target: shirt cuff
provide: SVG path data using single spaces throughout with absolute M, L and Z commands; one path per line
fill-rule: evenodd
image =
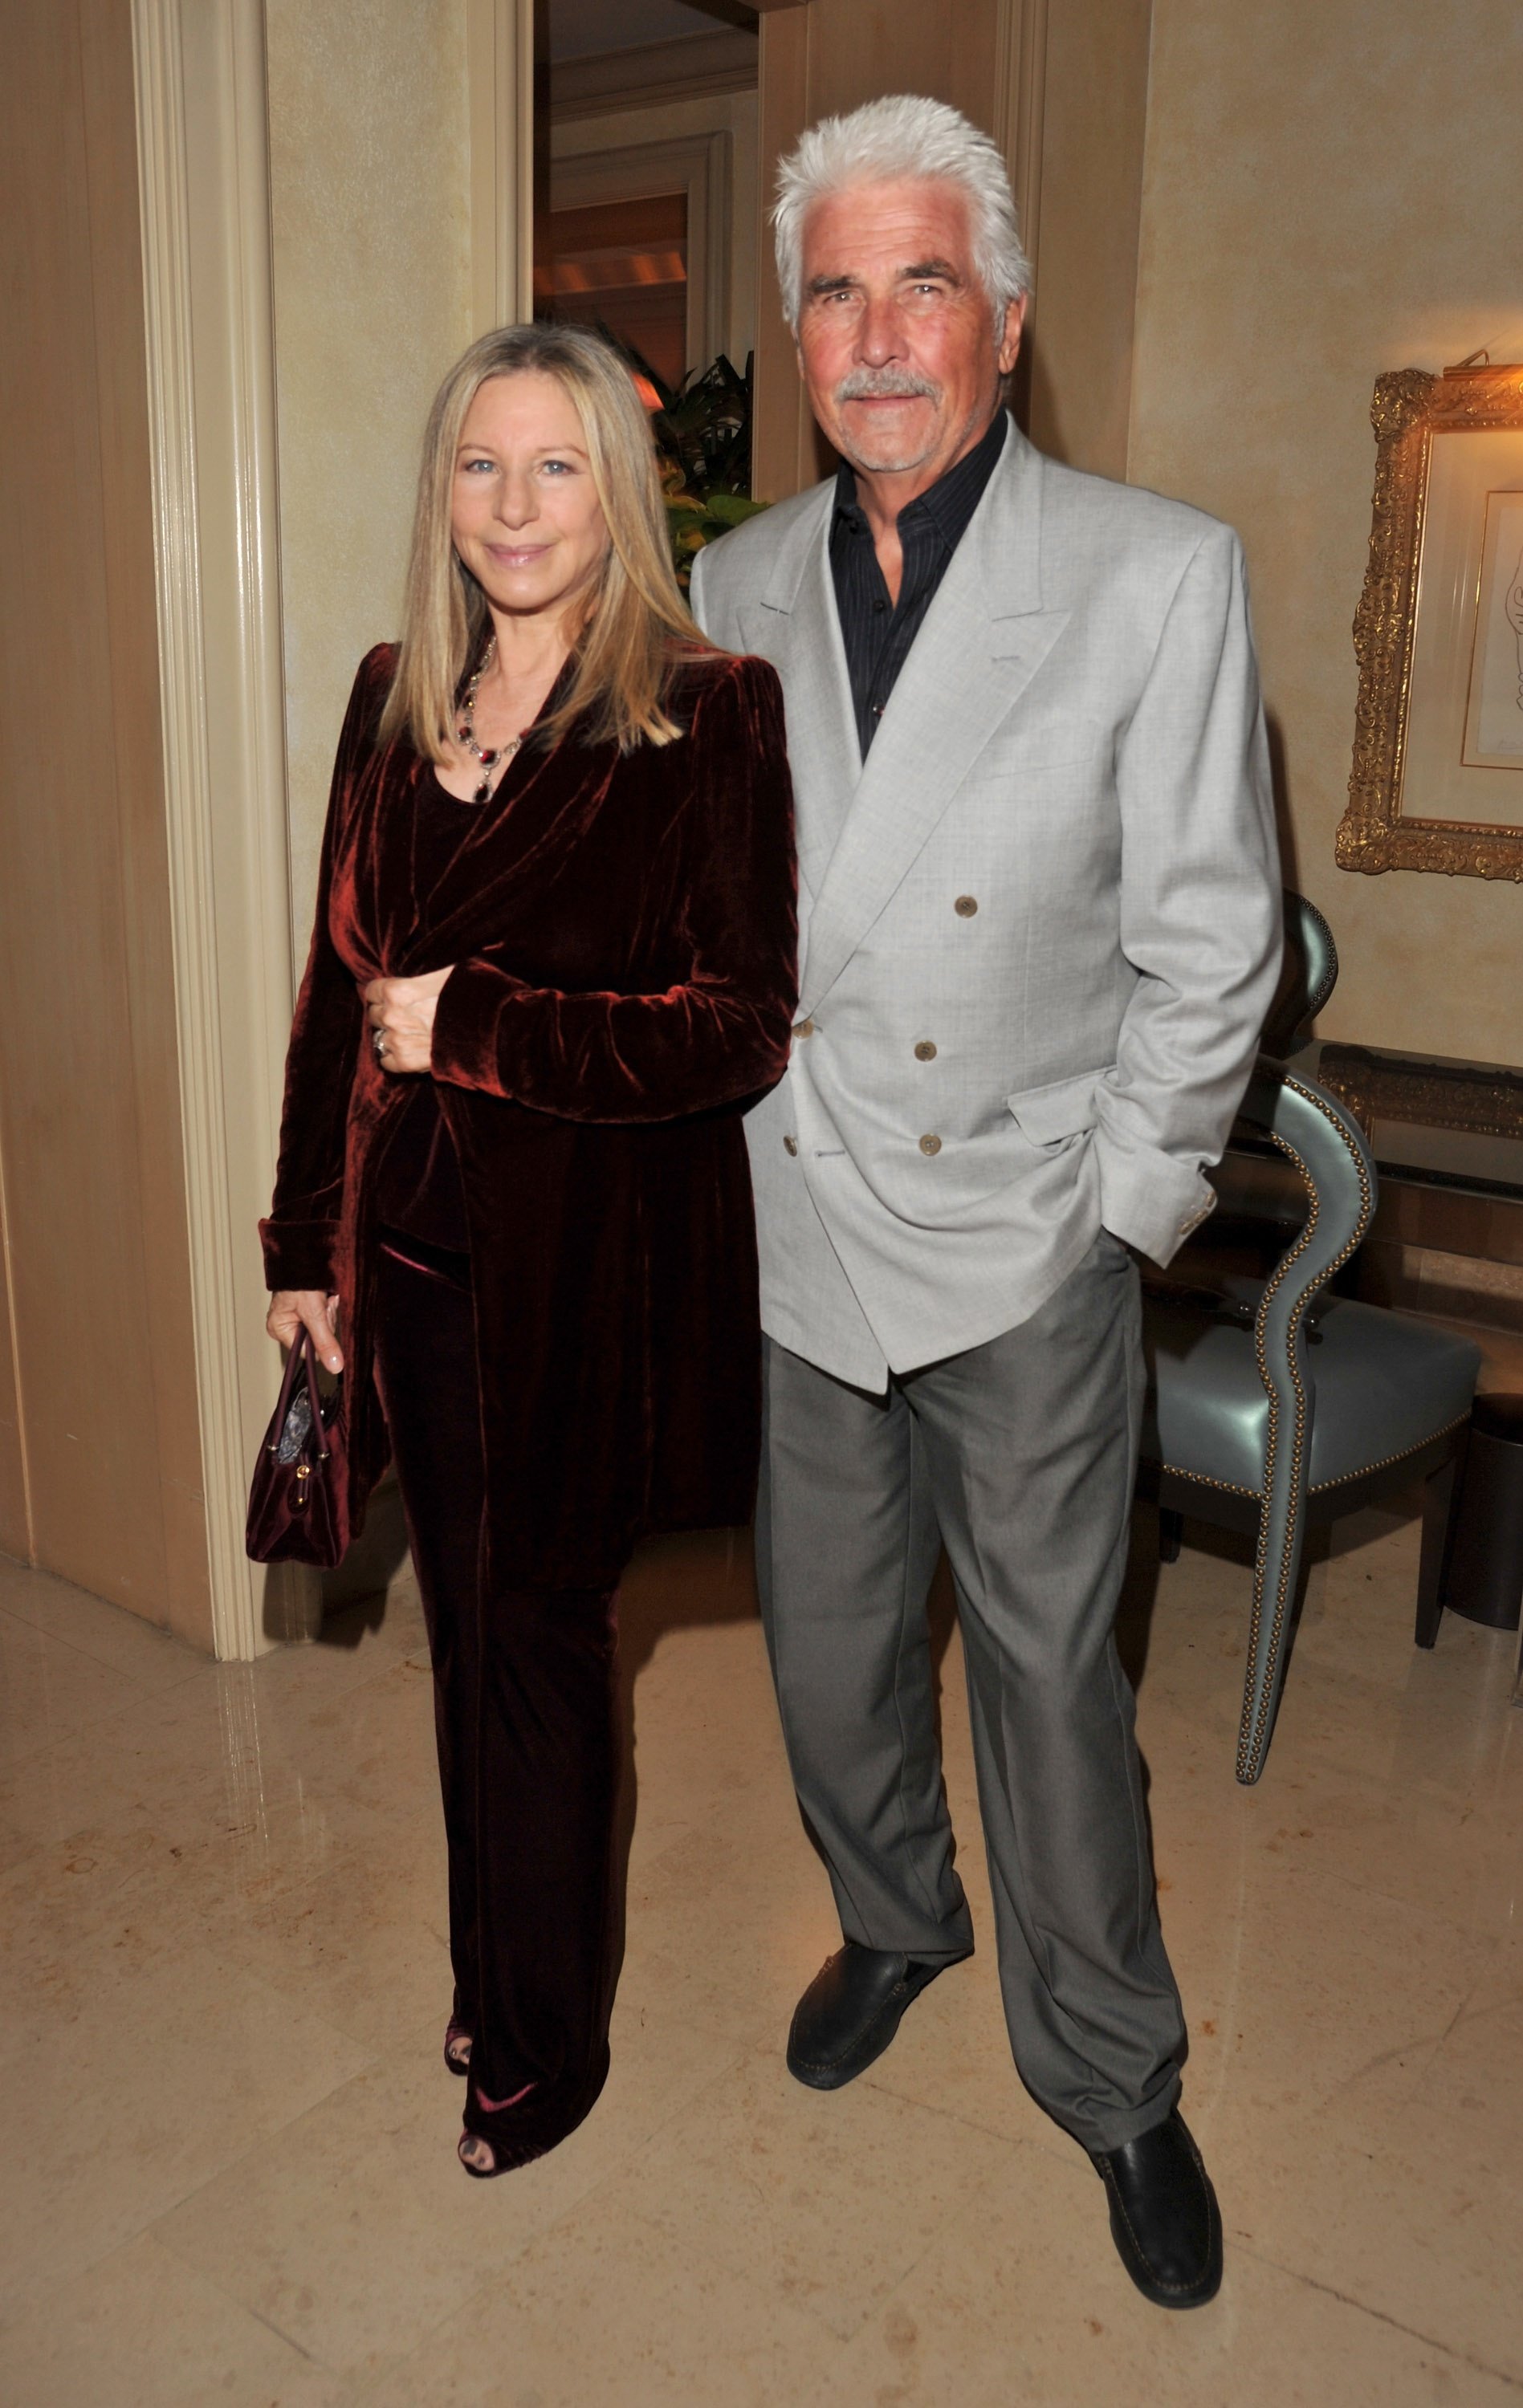
M 1119 1149 L 1097 1130 L 1096 1151 L 1100 1178 L 1100 1205 L 1103 1226 L 1160 1267 L 1166 1267 L 1184 1242 L 1216 1210 L 1216 1191 L 1195 1164 L 1182 1161 L 1151 1148 L 1134 1151 Z

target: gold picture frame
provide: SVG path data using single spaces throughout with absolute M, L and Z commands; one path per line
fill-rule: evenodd
M 1523 365 L 1465 362 L 1436 376 L 1411 368 L 1378 377 L 1371 409 L 1377 456 L 1368 571 L 1353 627 L 1359 681 L 1349 800 L 1335 843 L 1339 867 L 1366 873 L 1415 869 L 1523 882 Z

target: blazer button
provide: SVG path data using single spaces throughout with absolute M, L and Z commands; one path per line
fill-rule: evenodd
M 977 898 L 970 895 L 963 895 L 956 897 L 954 908 L 957 915 L 968 918 L 975 915 L 979 908 Z
M 814 1032 L 814 1024 L 812 1018 L 805 1018 L 796 1025 L 791 1032 L 794 1037 L 801 1039 L 809 1038 Z
M 791 1156 L 797 1156 L 797 1143 L 796 1138 L 791 1135 L 785 1135 L 783 1140 L 785 1151 Z
M 938 1049 L 935 1043 L 927 1039 L 917 1042 L 914 1047 L 914 1057 L 920 1062 L 927 1062 L 937 1057 Z
M 934 1156 L 940 1153 L 942 1141 L 938 1135 L 927 1134 L 921 1137 L 918 1141 L 920 1150 L 926 1156 Z

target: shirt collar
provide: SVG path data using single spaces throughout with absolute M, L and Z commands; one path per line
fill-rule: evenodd
M 1001 407 L 980 440 L 936 481 L 899 513 L 899 526 L 919 516 L 929 520 L 939 530 L 949 551 L 955 550 L 971 519 L 1005 445 L 1009 413 Z M 865 532 L 869 523 L 857 497 L 855 474 L 848 461 L 840 461 L 835 488 L 834 520 L 845 523 L 855 532 Z

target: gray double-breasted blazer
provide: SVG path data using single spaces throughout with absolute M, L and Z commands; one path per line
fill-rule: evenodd
M 865 767 L 859 753 L 828 556 L 832 483 L 775 507 L 697 556 L 691 591 L 696 617 L 714 641 L 772 662 L 783 684 L 800 862 L 801 1000 L 786 1078 L 749 1115 L 766 1330 L 820 1368 L 862 1386 L 988 1340 L 1032 1314 L 1088 1250 L 1101 1226 L 1161 1264 L 1213 1205 L 1203 1168 L 1220 1157 L 1281 964 L 1279 874 L 1264 735 L 1241 549 L 1231 530 L 1188 507 L 1060 466 L 1037 452 L 1014 425 L 894 689 Z

